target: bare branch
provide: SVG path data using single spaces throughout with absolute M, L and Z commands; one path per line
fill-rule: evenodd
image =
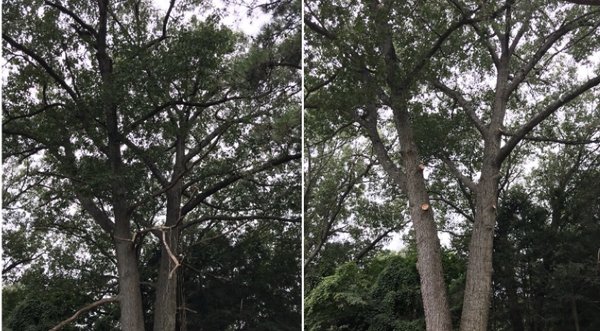
M 88 305 L 84 307 L 79 310 L 73 315 L 67 319 L 63 321 L 48 331 L 56 331 L 60 330 L 67 325 L 72 322 L 76 320 L 81 314 L 97 307 L 104 304 L 118 301 L 120 297 L 116 296 L 114 297 L 104 298 Z

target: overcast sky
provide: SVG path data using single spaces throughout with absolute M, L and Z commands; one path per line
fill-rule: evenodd
M 270 15 L 266 14 L 260 9 L 249 10 L 252 1 L 246 0 L 237 0 L 245 5 L 226 5 L 223 1 L 217 0 L 212 5 L 224 11 L 223 23 L 234 30 L 243 32 L 249 35 L 256 35 L 264 24 L 269 21 Z M 165 12 L 169 6 L 170 0 L 153 0 L 157 7 Z

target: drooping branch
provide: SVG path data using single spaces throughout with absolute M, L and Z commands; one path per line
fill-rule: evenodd
M 48 331 L 56 331 L 60 330 L 67 325 L 72 322 L 76 320 L 81 314 L 86 312 L 99 306 L 105 304 L 118 301 L 120 297 L 116 296 L 114 297 L 104 298 L 88 305 L 84 307 L 79 310 L 73 315 L 67 319 L 61 322 L 57 325 Z
M 589 90 L 600 84 L 600 76 L 597 76 L 576 87 L 570 91 L 562 95 L 543 110 L 539 112 L 522 125 L 506 143 L 501 149 L 496 159 L 496 162 L 501 163 L 515 147 L 520 141 L 540 123 L 551 115 L 556 111 L 563 106 Z

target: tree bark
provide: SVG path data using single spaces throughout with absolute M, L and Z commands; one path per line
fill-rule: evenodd
M 479 331 L 486 330 L 489 313 L 491 294 L 493 235 L 496 218 L 497 190 L 498 183 L 497 176 L 492 173 L 499 174 L 498 170 L 491 169 L 482 173 L 482 179 L 477 187 L 475 223 L 473 229 L 469 249 L 469 257 L 463 307 L 460 331 Z
M 438 236 L 432 208 L 422 209 L 423 204 L 430 204 L 429 196 L 427 191 L 423 174 L 419 167 L 421 162 L 413 135 L 408 113 L 403 109 L 395 109 L 394 114 L 401 147 L 400 151 L 406 175 L 406 192 L 408 196 L 410 212 L 415 232 L 417 248 L 417 267 L 420 277 L 421 289 L 426 321 L 426 329 L 432 331 L 452 331 L 452 326 L 443 272 L 440 242 Z
M 377 157 L 388 175 L 408 195 L 411 218 L 415 232 L 417 249 L 417 268 L 420 276 L 421 292 L 425 314 L 426 330 L 431 331 L 452 331 L 452 326 L 446 288 L 444 280 L 441 256 L 441 248 L 433 213 L 423 174 L 420 167 L 421 162 L 407 110 L 403 108 L 403 103 L 397 99 L 394 103 L 394 120 L 400 143 L 400 150 L 404 171 L 400 170 L 389 157 L 377 131 L 377 108 L 371 104 L 365 119 L 355 116 L 356 120 L 363 126 L 372 143 Z M 422 208 L 426 204 L 429 208 Z
M 138 266 L 135 250 L 132 242 L 130 241 L 115 237 L 115 243 L 117 259 L 117 264 L 119 280 L 119 290 L 120 318 L 121 330 L 126 331 L 144 331 L 144 324 Z
M 112 203 L 115 221 L 115 230 L 113 236 L 116 251 L 119 282 L 120 322 L 122 331 L 144 331 L 144 323 L 139 274 L 136 252 L 132 240 L 132 235 L 130 225 L 130 214 L 126 188 L 121 184 L 124 174 L 118 118 L 118 101 L 114 98 L 113 62 L 108 52 L 107 40 L 108 30 L 108 15 L 110 4 L 110 0 L 98 0 L 99 17 L 97 41 L 97 52 L 96 56 L 101 80 L 101 95 L 102 107 L 105 119 L 108 138 L 108 157 L 111 170 L 111 183 Z
M 176 151 L 174 169 L 171 179 L 172 186 L 167 192 L 166 219 L 164 233 L 159 233 L 161 244 L 161 253 L 154 308 L 154 331 L 175 331 L 177 322 L 177 288 L 178 280 L 177 273 L 179 265 L 174 259 L 178 259 L 178 247 L 180 232 L 180 227 L 182 191 L 183 186 L 182 181 L 182 177 L 184 170 L 183 161 L 185 157 L 184 137 L 178 136 L 176 143 Z
M 158 277 L 156 288 L 156 295 L 154 307 L 154 331 L 174 331 L 176 327 L 177 307 L 177 270 L 173 271 L 178 266 L 172 258 L 170 253 L 177 255 L 177 250 L 179 239 L 179 228 L 174 226 L 179 218 L 181 196 L 170 192 L 167 196 L 167 219 L 164 237 L 167 240 L 163 242 L 162 235 L 160 240 L 162 241 L 160 263 Z M 171 252 L 168 251 L 167 246 L 168 246 Z

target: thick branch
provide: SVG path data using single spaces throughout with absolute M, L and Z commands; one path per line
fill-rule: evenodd
M 97 206 L 90 197 L 87 196 L 80 192 L 76 192 L 76 196 L 79 201 L 84 209 L 89 213 L 97 224 L 105 231 L 112 236 L 114 228 L 114 224 L 106 214 L 99 208 Z
M 354 119 L 363 127 L 372 143 L 373 149 L 379 161 L 384 169 L 392 179 L 400 188 L 404 192 L 406 192 L 406 177 L 402 170 L 393 162 L 389 155 L 385 146 L 384 145 L 377 129 L 377 111 L 373 104 L 367 112 L 367 117 L 365 118 L 360 117 L 356 112 L 353 112 Z
M 476 188 L 476 184 L 472 179 L 467 176 L 463 175 L 454 162 L 447 157 L 445 156 L 439 156 L 440 160 L 442 160 L 454 177 L 458 179 L 461 183 L 470 189 L 474 191 Z
M 327 29 L 312 21 L 309 17 L 305 15 L 304 20 L 304 24 L 309 28 L 316 33 L 321 35 L 327 38 L 328 39 L 332 40 L 336 39 L 335 35 L 327 30 Z
M 207 198 L 243 178 L 275 167 L 300 158 L 302 154 L 294 154 L 290 155 L 282 155 L 267 161 L 259 166 L 251 169 L 234 174 L 216 183 L 188 201 L 182 208 L 181 213 L 182 217 L 191 211 L 199 204 Z
M 473 105 L 464 98 L 461 93 L 448 87 L 439 80 L 435 79 L 430 81 L 435 87 L 448 96 L 453 99 L 464 109 L 471 120 L 477 129 L 483 137 L 487 139 L 487 129 L 481 120 L 477 115 L 473 106 Z
M 46 0 L 44 3 L 59 10 L 61 12 L 72 18 L 74 20 L 83 28 L 96 38 L 98 34 L 96 30 L 90 25 L 86 23 L 77 15 L 72 11 L 70 10 L 58 3 L 56 3 Z
M 115 297 L 111 297 L 102 299 L 88 305 L 84 307 L 79 310 L 73 315 L 67 319 L 63 321 L 48 331 L 56 331 L 60 330 L 67 325 L 72 322 L 76 320 L 81 314 L 97 307 L 104 304 L 118 301 L 119 297 L 117 296 Z
M 520 127 L 501 149 L 497 157 L 496 162 L 501 163 L 523 138 L 540 123 L 560 108 L 585 92 L 600 84 L 600 76 L 596 76 L 563 95 L 546 107 L 546 108 L 535 115 L 527 122 Z
M 74 90 L 68 85 L 65 81 L 43 58 L 25 46 L 19 43 L 3 32 L 1 37 L 13 47 L 19 50 L 35 60 L 65 91 L 69 94 L 73 101 L 78 102 L 78 97 Z

